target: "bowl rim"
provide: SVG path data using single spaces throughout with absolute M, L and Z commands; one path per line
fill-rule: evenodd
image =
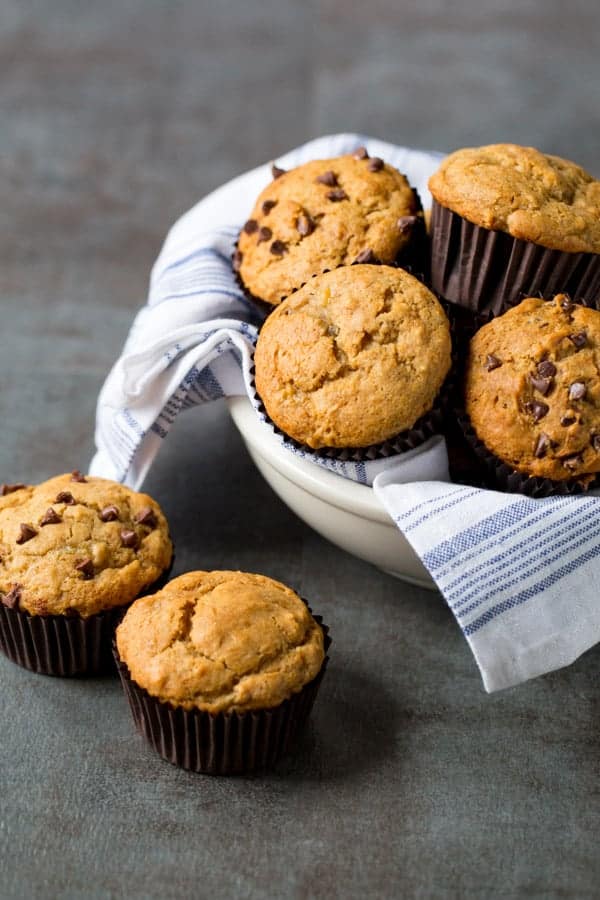
M 388 525 L 395 529 L 393 521 L 376 495 L 372 487 L 358 483 L 299 457 L 285 448 L 269 426 L 260 420 L 247 395 L 226 398 L 227 405 L 233 421 L 250 451 L 265 459 L 269 463 L 284 477 L 306 490 L 314 496 L 343 510 L 367 519 Z

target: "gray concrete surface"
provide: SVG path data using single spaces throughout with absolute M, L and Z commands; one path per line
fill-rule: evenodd
M 302 525 L 260 481 L 221 404 L 182 417 L 146 485 L 167 509 L 178 549 L 177 572 L 194 567 L 237 567 L 264 572 L 294 584 L 330 622 L 335 641 L 332 663 L 302 747 L 269 778 L 213 779 L 191 776 L 159 761 L 134 733 L 118 684 L 111 679 L 67 682 L 32 676 L 0 658 L 0 898 L 300 898 L 485 897 L 590 898 L 600 896 L 600 707 L 599 650 L 593 650 L 568 669 L 495 696 L 485 696 L 468 649 L 439 596 L 401 584 L 335 549 Z M 0 6 L 0 480 L 37 480 L 86 463 L 91 455 L 95 396 L 145 292 L 149 268 L 169 223 L 202 194 L 238 172 L 319 133 L 356 128 L 392 140 L 435 149 L 511 138 L 575 158 L 600 175 L 599 15 L 596 1 L 517 0 L 399 3 L 389 0 L 350 3 L 345 0 L 221 0 L 217 3 L 116 0 L 87 5 L 74 0 L 4 0 Z

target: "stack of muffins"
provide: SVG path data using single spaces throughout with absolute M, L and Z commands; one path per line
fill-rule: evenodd
M 584 491 L 597 484 L 600 462 L 600 182 L 573 163 L 517 145 L 505 144 L 457 151 L 445 159 L 428 183 L 433 197 L 429 236 L 418 196 L 401 173 L 363 148 L 343 158 L 311 162 L 286 172 L 274 165 L 272 182 L 262 192 L 240 234 L 233 263 L 244 290 L 269 310 L 254 352 L 257 396 L 273 426 L 290 440 L 316 452 L 360 459 L 416 447 L 437 431 L 452 433 L 457 421 L 470 449 L 465 480 L 503 490 L 521 491 L 536 496 Z M 448 393 L 453 393 L 453 410 L 448 409 Z

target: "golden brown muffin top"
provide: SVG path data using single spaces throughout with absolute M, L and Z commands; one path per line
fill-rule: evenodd
M 367 260 L 392 263 L 408 244 L 416 227 L 423 228 L 423 214 L 417 197 L 404 175 L 378 158 L 369 158 L 359 153 L 332 159 L 312 161 L 278 176 L 261 193 L 240 235 L 234 263 L 245 286 L 256 297 L 275 306 L 314 275 L 354 262 L 362 253 Z
M 386 266 L 360 265 L 341 268 L 313 279 L 281 304 L 268 317 L 260 333 L 255 354 L 256 388 L 271 419 L 285 434 L 310 447 L 364 447 L 381 442 L 411 428 L 424 413 L 430 410 L 451 365 L 451 344 L 448 320 L 437 299 L 423 284 L 403 270 Z
M 154 697 L 186 709 L 198 708 L 213 713 L 271 708 L 278 705 L 316 677 L 324 661 L 323 632 L 297 594 L 281 583 L 262 575 L 230 571 L 198 571 L 185 574 L 171 581 L 158 593 L 140 598 L 131 606 L 117 630 L 117 646 L 120 658 L 127 665 L 132 679 Z
M 564 295 L 557 295 L 552 302 L 530 297 L 481 328 L 471 340 L 465 383 L 466 409 L 476 433 L 491 452 L 517 471 L 558 481 L 589 475 L 600 471 L 600 312 L 573 303 Z
M 158 579 L 171 563 L 172 549 L 166 520 L 159 506 L 151 497 L 109 480 L 72 473 L 58 476 L 36 486 L 3 485 L 0 498 L 0 602 L 33 615 L 55 615 L 79 613 L 83 618 L 130 602 L 145 588 Z
M 578 165 L 558 157 L 544 154 L 535 149 L 511 144 L 498 144 L 458 150 L 443 160 L 438 171 L 429 179 L 429 188 L 436 201 L 471 222 L 486 229 L 502 231 L 512 236 L 552 249 L 568 252 L 600 253 L 600 183 Z

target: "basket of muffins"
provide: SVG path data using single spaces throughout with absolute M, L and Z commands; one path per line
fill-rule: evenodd
M 472 484 L 536 496 L 584 492 L 597 487 L 600 470 L 599 344 L 600 338 L 600 183 L 574 163 L 511 143 L 459 150 L 445 158 L 428 182 L 433 201 L 428 231 L 420 198 L 404 175 L 363 147 L 344 157 L 310 162 L 288 171 L 273 165 L 273 178 L 255 202 L 234 249 L 233 268 L 245 292 L 267 312 L 257 340 L 254 359 L 255 407 L 285 443 L 317 455 L 356 461 L 388 456 L 418 447 L 438 432 L 447 435 L 453 473 Z

